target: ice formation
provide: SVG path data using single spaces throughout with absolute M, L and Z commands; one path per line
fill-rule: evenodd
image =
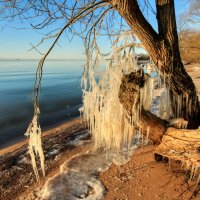
M 46 182 L 44 187 L 37 195 L 39 199 L 53 200 L 62 199 L 79 200 L 77 199 L 90 200 L 99 200 L 103 197 L 105 190 L 103 186 L 100 181 L 96 177 L 97 173 L 101 171 L 105 171 L 111 164 L 113 159 L 111 155 L 105 155 L 105 153 L 97 154 L 85 153 L 87 154 L 76 155 L 71 159 L 66 161 L 60 168 L 60 172 Z
M 144 87 L 141 89 L 140 94 L 140 98 L 142 99 L 142 103 L 141 105 L 145 108 L 143 109 L 147 110 L 151 111 L 152 101 L 152 100 L 154 96 L 154 92 L 153 94 L 154 88 L 154 79 L 149 76 L 146 79 Z
M 169 86 L 168 88 L 165 84 L 160 87 L 164 87 L 164 90 L 160 97 L 159 108 L 159 117 L 163 119 L 169 120 L 172 116 L 171 102 L 170 97 L 169 90 Z
M 181 129 L 186 129 L 188 124 L 188 121 L 187 121 L 182 118 L 176 118 L 169 120 L 169 125 L 176 128 Z
M 170 92 L 170 85 L 166 83 L 166 75 L 164 72 L 163 77 L 163 79 L 160 78 L 160 74 L 158 77 L 158 86 L 161 90 L 162 87 L 164 90 L 160 97 L 159 108 L 159 112 L 158 116 L 163 119 L 169 120 L 173 118 L 180 118 L 184 117 L 185 119 L 189 119 L 195 112 L 196 105 L 197 101 L 193 101 L 195 100 L 188 94 L 181 94 L 171 95 Z M 177 105 L 173 108 L 172 110 L 172 105 Z
M 127 114 L 119 101 L 118 94 L 123 74 L 128 74 L 141 68 L 141 67 L 137 65 L 137 57 L 135 54 L 135 46 L 139 47 L 134 37 L 131 32 L 125 32 L 116 39 L 112 48 L 112 53 L 109 55 L 110 59 L 106 58 L 105 65 L 104 67 L 100 66 L 98 59 L 90 58 L 86 66 L 82 81 L 83 85 L 83 107 L 81 108 L 81 112 L 88 123 L 89 128 L 94 138 L 95 145 L 95 149 L 102 147 L 107 150 L 113 150 L 119 153 L 125 148 L 128 151 L 132 143 L 132 141 L 136 132 L 133 125 L 132 119 Z M 142 105 L 146 109 L 150 109 L 152 99 L 153 83 L 150 77 L 144 87 L 138 94 L 139 104 L 134 106 L 132 111 L 134 115 L 139 117 Z
M 39 176 L 37 164 L 36 160 L 36 156 L 38 156 L 40 160 L 40 164 L 42 171 L 44 177 L 45 175 L 45 169 L 44 162 L 45 160 L 42 147 L 41 136 L 41 129 L 39 123 L 39 116 L 40 112 L 38 107 L 36 105 L 35 109 L 35 113 L 31 122 L 29 125 L 29 126 L 26 133 L 25 134 L 28 138 L 29 136 L 29 153 L 31 157 L 32 165 L 34 172 L 36 176 L 36 179 L 39 180 Z
M 40 191 L 35 195 L 39 198 L 36 199 L 55 200 L 65 200 L 63 199 L 78 200 L 80 199 L 85 200 L 98 200 L 102 199 L 105 193 L 105 189 L 101 182 L 98 179 L 98 173 L 103 172 L 101 171 L 106 171 L 113 162 L 117 164 L 119 162 L 121 163 L 116 155 L 110 152 L 92 152 L 88 151 L 88 152 L 80 154 L 75 155 L 75 156 L 68 160 L 60 166 L 60 172 L 53 177 L 48 179 L 45 184 L 41 191 Z M 127 160 L 125 155 L 120 158 L 123 160 Z

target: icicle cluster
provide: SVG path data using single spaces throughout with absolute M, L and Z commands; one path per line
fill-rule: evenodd
M 188 160 L 184 162 L 182 162 L 182 168 L 185 168 L 187 170 L 191 170 L 190 177 L 189 181 L 195 180 L 196 182 L 196 184 L 197 188 L 200 181 L 200 176 L 199 172 L 200 166 L 198 162 L 193 163 L 189 160 Z
M 169 120 L 169 125 L 172 127 L 174 127 L 178 129 L 186 129 L 188 124 L 188 121 L 187 121 L 182 118 L 177 118 Z
M 158 78 L 157 83 L 158 81 L 158 87 L 160 87 L 160 89 L 164 89 L 164 91 L 161 95 L 160 97 L 159 108 L 159 113 L 158 115 L 160 118 L 168 120 L 174 118 L 181 118 L 183 117 L 187 119 L 191 117 L 195 112 L 196 105 L 197 101 L 193 101 L 195 100 L 188 94 L 180 94 L 174 95 L 170 97 L 170 84 L 169 86 L 166 82 L 166 73 L 162 74 L 163 78 L 161 81 L 160 74 L 158 74 Z M 173 112 L 172 109 L 172 105 L 177 105 L 173 108 Z M 184 112 L 187 111 L 186 113 Z
M 42 170 L 43 176 L 45 176 L 45 169 L 44 162 L 45 160 L 42 147 L 41 136 L 41 129 L 39 123 L 39 116 L 40 112 L 38 107 L 35 107 L 35 113 L 31 122 L 29 125 L 29 126 L 26 133 L 25 134 L 28 138 L 29 136 L 29 153 L 31 157 L 32 165 L 34 172 L 36 176 L 36 179 L 39 180 L 39 175 L 36 160 L 36 156 L 39 156 L 41 168 Z
M 159 145 L 155 150 L 155 154 L 156 153 L 165 157 L 169 158 L 169 161 L 173 160 L 177 160 L 181 161 L 182 166 L 181 167 L 183 170 L 190 171 L 190 180 L 188 181 L 194 181 L 198 184 L 200 180 L 200 167 L 199 158 L 200 136 L 200 132 L 198 129 L 194 130 L 180 130 L 172 128 L 169 128 L 165 134 L 162 139 L 162 141 Z M 187 122 L 182 119 L 173 119 L 175 120 L 170 120 L 171 125 L 175 125 L 179 126 L 180 129 L 179 122 L 183 123 L 181 128 L 185 128 L 183 126 L 186 126 Z
M 87 122 L 90 130 L 94 138 L 95 144 L 95 149 L 102 147 L 107 150 L 113 150 L 118 153 L 124 149 L 129 149 L 131 146 L 133 137 L 136 132 L 130 118 L 119 101 L 118 94 L 123 74 L 128 74 L 140 68 L 137 64 L 137 57 L 135 54 L 134 44 L 136 41 L 132 34 L 126 32 L 117 38 L 113 46 L 110 60 L 106 59 L 104 67 L 100 66 L 99 62 L 95 61 L 95 67 L 91 59 L 86 65 L 82 81 L 83 85 L 83 106 L 80 110 Z M 144 88 L 138 95 L 140 95 L 140 108 L 136 107 L 133 107 L 133 112 L 140 114 L 141 106 L 143 106 L 147 109 L 150 109 L 152 98 L 152 92 L 153 84 L 149 77 L 149 79 Z
M 170 98 L 169 87 L 167 87 L 165 83 L 160 87 L 164 87 L 164 91 L 161 95 L 160 97 L 159 108 L 159 117 L 163 119 L 169 120 L 172 115 L 171 102 Z
M 195 100 L 187 94 L 183 94 L 185 95 L 181 95 L 173 96 L 173 99 L 172 100 L 174 105 L 178 105 L 176 107 L 175 116 L 178 118 L 183 116 L 183 110 L 187 109 L 186 110 L 187 112 L 186 114 L 186 118 L 188 118 L 194 114 L 195 112 L 196 114 L 195 110 L 197 105 L 196 106 L 197 101 L 193 101 Z

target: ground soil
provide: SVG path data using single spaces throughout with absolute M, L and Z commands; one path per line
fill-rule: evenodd
M 107 191 L 103 200 L 179 200 L 200 199 L 200 195 L 198 193 L 199 188 L 196 188 L 196 184 L 188 181 L 189 177 L 189 173 L 180 169 L 180 163 L 174 162 L 168 163 L 160 162 L 156 162 L 154 158 L 154 152 L 155 146 L 150 145 L 139 149 L 133 154 L 132 158 L 129 162 L 122 166 L 117 166 L 113 165 L 105 172 L 100 174 L 100 179 L 103 183 Z

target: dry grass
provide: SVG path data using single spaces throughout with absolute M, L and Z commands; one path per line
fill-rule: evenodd
M 179 35 L 179 43 L 180 51 L 182 59 L 183 60 L 187 62 L 200 62 L 200 31 L 196 30 L 184 30 L 186 31 L 182 31 Z

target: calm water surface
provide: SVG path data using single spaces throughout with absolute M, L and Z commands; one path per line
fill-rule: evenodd
M 25 138 L 24 134 L 33 115 L 33 107 L 29 95 L 32 89 L 34 81 L 37 64 L 37 61 L 0 61 L 0 148 L 10 145 Z M 41 125 L 43 130 L 64 122 L 76 117 L 79 116 L 79 109 L 82 103 L 82 96 L 80 84 L 83 67 L 84 61 L 47 61 L 44 67 L 44 73 L 42 82 L 42 86 L 40 102 L 41 116 Z

